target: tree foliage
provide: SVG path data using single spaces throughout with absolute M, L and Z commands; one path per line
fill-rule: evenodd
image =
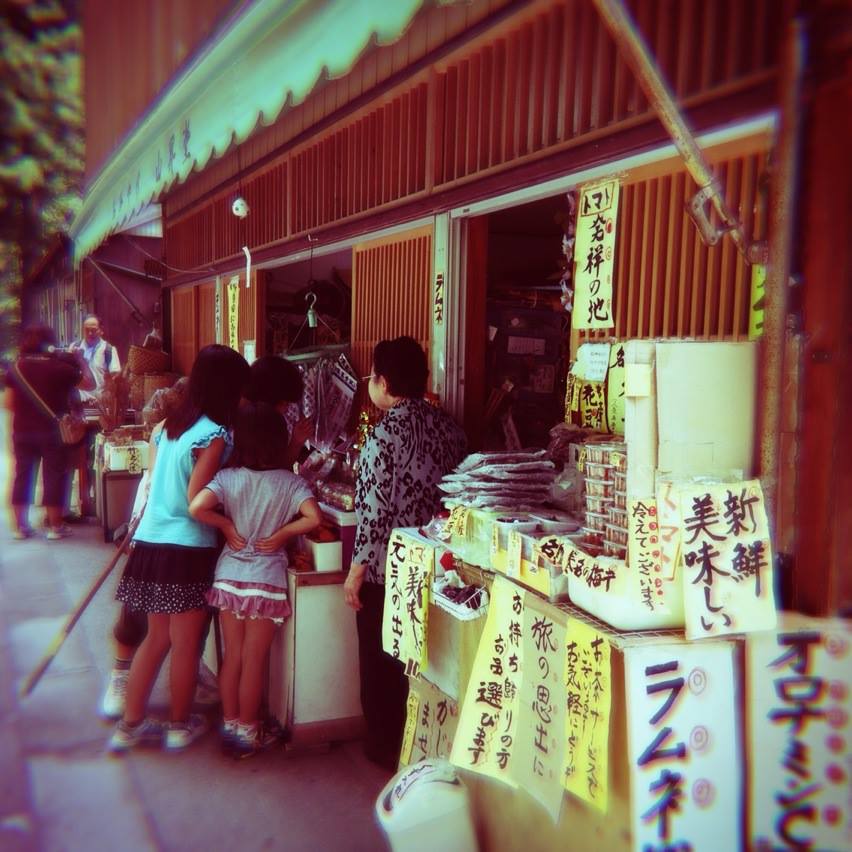
M 75 0 L 0 0 L 0 143 L 0 353 L 8 351 L 12 324 L 17 321 L 21 282 L 40 259 L 54 234 L 65 229 L 79 207 L 84 165 L 84 145 L 80 47 L 81 36 Z

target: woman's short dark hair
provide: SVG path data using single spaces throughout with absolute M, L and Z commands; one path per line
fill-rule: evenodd
M 248 399 L 257 402 L 262 402 L 275 406 L 283 402 L 300 402 L 304 389 L 303 379 L 299 368 L 283 357 L 268 355 L 255 360 L 251 366 L 251 377 L 245 394 Z
M 287 467 L 287 452 L 289 441 L 289 434 L 285 419 L 273 406 L 263 402 L 254 402 L 248 401 L 241 404 L 236 415 L 234 425 L 234 449 L 228 463 L 229 467 L 244 467 L 254 470 L 283 469 Z
M 373 357 L 373 369 L 375 375 L 384 377 L 388 384 L 388 392 L 393 396 L 419 398 L 425 395 L 429 371 L 425 354 L 419 343 L 409 336 L 401 336 L 393 340 L 382 340 L 375 346 Z
M 176 439 L 197 421 L 203 414 L 214 422 L 227 427 L 231 426 L 244 389 L 249 379 L 249 367 L 245 359 L 235 350 L 221 344 L 211 344 L 200 350 L 192 367 L 187 388 L 182 401 L 175 411 L 166 418 L 165 427 L 169 439 Z
M 32 354 L 46 352 L 49 346 L 56 346 L 56 335 L 51 327 L 41 324 L 34 324 L 23 329 L 21 337 L 20 348 L 20 354 Z

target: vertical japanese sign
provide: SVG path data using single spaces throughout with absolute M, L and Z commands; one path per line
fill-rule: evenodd
M 740 756 L 737 743 L 733 643 L 719 642 L 627 646 L 624 653 L 631 791 L 631 822 L 634 848 L 648 850 L 676 849 L 697 852 L 740 848 L 740 818 L 741 794 L 739 776 Z
M 687 638 L 692 639 L 729 633 L 773 629 L 777 622 L 771 548 L 761 486 L 758 479 L 710 486 L 683 485 L 680 491 L 682 520 L 681 541 L 682 576 Z
M 677 574 L 677 567 L 680 563 L 681 500 L 676 484 L 663 476 L 657 476 L 656 502 L 660 535 L 660 558 L 662 574 L 664 578 L 674 579 Z
M 664 577 L 662 571 L 659 520 L 655 499 L 641 500 L 632 499 L 628 504 L 628 560 L 631 570 L 636 570 L 639 581 L 639 588 L 642 606 L 650 612 L 670 612 L 670 595 L 682 595 L 680 587 L 673 587 L 671 576 Z
M 762 336 L 763 332 L 765 297 L 766 265 L 761 264 L 752 265 L 750 300 L 749 325 L 748 340 L 755 340 Z
M 570 617 L 566 632 L 565 685 L 567 746 L 565 773 L 565 786 L 568 791 L 605 813 L 608 805 L 608 760 L 611 693 L 610 647 L 608 640 L 592 626 Z
M 522 654 L 524 667 L 520 690 L 520 712 L 513 763 L 513 777 L 520 787 L 526 790 L 544 806 L 553 820 L 557 822 L 564 797 L 566 714 L 564 695 L 565 625 L 555 622 L 538 598 L 531 595 L 526 598 L 523 623 Z
M 582 383 L 579 390 L 580 408 L 580 424 L 583 428 L 587 428 L 599 431 L 606 431 L 605 382 L 586 381 Z
M 403 764 L 415 763 L 428 758 L 440 758 L 449 759 L 459 720 L 458 704 L 436 687 L 422 679 L 410 681 L 407 718 L 401 760 Z
M 238 333 L 239 327 L 240 280 L 238 276 L 232 276 L 228 284 L 228 345 L 234 350 L 239 351 L 239 337 Z
M 577 548 L 570 539 L 565 538 L 562 560 L 562 571 L 569 575 L 569 582 L 573 585 L 583 585 L 589 589 L 606 593 L 612 592 L 613 596 L 625 594 L 627 589 L 626 579 L 628 575 L 623 561 L 604 556 L 594 557 Z
M 750 848 L 758 850 L 852 848 L 852 801 L 849 797 L 850 753 L 849 745 L 852 734 L 852 625 L 839 619 L 814 619 L 796 615 L 785 615 L 778 631 L 749 635 L 746 640 L 746 674 L 750 784 Z
M 609 432 L 624 435 L 625 425 L 625 355 L 623 343 L 614 343 L 611 348 L 609 366 L 607 376 L 606 396 L 607 400 L 607 424 Z
M 574 258 L 575 262 L 574 282 L 575 286 L 574 308 L 572 314 L 572 329 L 606 329 L 614 327 L 612 311 L 612 280 L 619 194 L 619 185 L 617 179 L 582 188 L 578 209 Z
M 498 575 L 494 580 L 486 623 L 480 641 L 460 715 L 459 723 L 452 749 L 452 762 L 461 767 L 516 786 L 513 776 L 519 705 L 518 693 L 522 675 L 523 655 L 522 628 L 526 593 L 510 581 Z
M 434 565 L 434 548 L 425 542 L 412 537 L 401 530 L 394 530 L 389 543 L 386 565 L 385 600 L 382 630 L 382 641 L 385 652 L 404 663 L 407 676 L 418 677 L 427 665 L 427 630 L 430 583 Z

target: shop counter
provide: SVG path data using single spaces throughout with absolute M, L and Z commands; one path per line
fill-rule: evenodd
M 288 586 L 292 615 L 276 633 L 270 655 L 269 710 L 282 726 L 290 730 L 292 744 L 309 745 L 354 738 L 362 734 L 363 724 L 360 702 L 358 644 L 354 612 L 346 606 L 342 588 L 347 572 L 298 571 L 291 568 L 288 574 Z

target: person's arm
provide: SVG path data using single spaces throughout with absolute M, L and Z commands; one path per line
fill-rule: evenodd
M 219 503 L 219 497 L 209 488 L 203 487 L 189 503 L 189 514 L 196 520 L 217 528 L 221 530 L 231 551 L 238 551 L 245 547 L 246 541 L 238 532 L 231 519 L 216 510 Z
M 12 387 L 8 386 L 4 389 L 3 400 L 3 406 L 10 412 L 14 411 L 15 402 L 14 391 Z
M 360 589 L 363 584 L 366 574 L 367 566 L 362 563 L 352 562 L 344 584 L 344 598 L 347 605 L 357 612 L 362 606 L 360 599 Z
M 298 461 L 302 449 L 306 442 L 313 432 L 314 426 L 312 418 L 303 417 L 294 426 L 288 446 L 286 456 L 286 461 L 288 468 L 292 467 L 294 463 Z
M 117 350 L 115 347 L 110 344 L 112 351 L 110 363 L 109 372 L 113 374 L 120 373 L 121 371 L 121 365 Z
M 314 497 L 303 501 L 299 507 L 299 517 L 285 524 L 269 537 L 256 541 L 256 550 L 261 553 L 272 553 L 282 548 L 288 541 L 297 536 L 311 532 L 321 524 L 322 514 L 317 501 Z
M 194 498 L 204 486 L 211 481 L 219 469 L 222 456 L 225 446 L 225 438 L 218 437 L 211 440 L 209 446 L 199 449 L 187 489 L 187 499 L 190 504 Z

